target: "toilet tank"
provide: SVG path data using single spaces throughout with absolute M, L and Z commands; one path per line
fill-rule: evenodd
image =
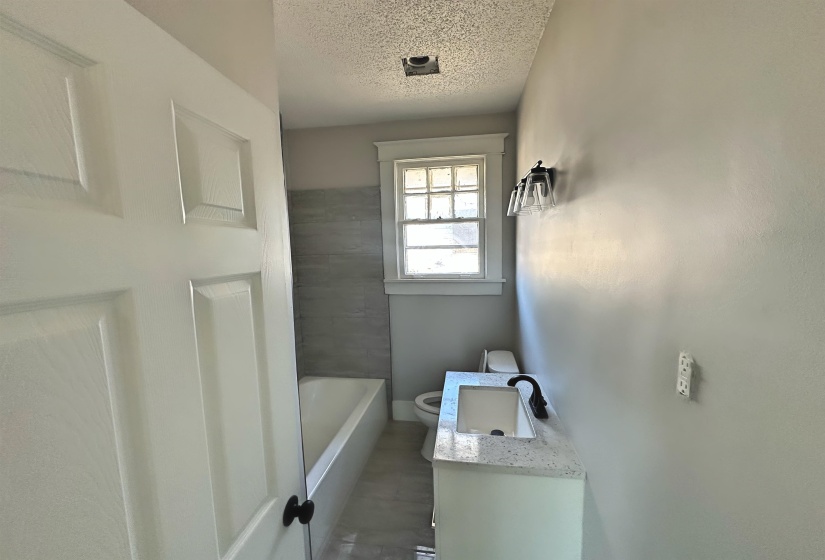
M 487 371 L 493 373 L 507 373 L 518 374 L 519 370 L 512 352 L 504 350 L 497 350 L 491 351 L 487 354 Z

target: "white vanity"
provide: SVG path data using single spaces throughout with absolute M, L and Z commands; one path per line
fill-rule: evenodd
M 518 383 L 516 389 L 506 386 L 512 374 L 448 372 L 444 387 L 433 462 L 435 493 L 436 552 L 438 560 L 581 560 L 583 500 L 585 472 L 553 409 L 548 408 L 549 419 L 536 420 L 527 404 L 533 388 L 527 383 Z

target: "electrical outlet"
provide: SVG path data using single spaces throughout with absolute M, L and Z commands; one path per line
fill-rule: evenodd
M 681 352 L 679 356 L 679 361 L 677 375 L 677 392 L 682 396 L 688 399 L 691 399 L 691 389 L 693 374 L 693 367 L 694 363 L 692 357 L 687 352 Z

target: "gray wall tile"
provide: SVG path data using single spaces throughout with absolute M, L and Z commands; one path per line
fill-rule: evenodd
M 361 251 L 365 253 L 382 255 L 383 251 L 383 239 L 380 219 L 372 221 L 364 221 L 360 222 L 361 228 Z
M 353 221 L 374 220 L 380 217 L 380 187 L 369 187 L 367 188 L 345 189 L 331 189 L 326 191 L 325 204 L 326 216 L 329 221 L 341 221 L 346 220 Z
M 326 255 L 293 255 L 292 259 L 293 273 L 297 285 L 302 286 L 324 285 L 328 283 L 330 279 L 329 268 L 329 262 L 330 256 Z
M 370 351 L 384 351 L 388 356 L 390 347 L 389 326 L 389 317 L 367 317 L 365 318 L 334 318 L 335 335 L 343 340 L 352 340 L 353 344 L 359 344 Z
M 368 280 L 383 280 L 383 258 L 381 254 L 355 254 L 351 255 L 330 255 L 328 266 L 329 278 L 336 283 L 350 283 Z
M 311 375 L 335 377 L 347 377 L 385 379 L 389 379 L 388 361 L 381 357 L 370 356 L 366 350 L 355 348 L 337 348 L 305 346 L 303 359 L 304 361 L 305 375 Z
M 389 380 L 391 373 L 391 357 L 389 347 L 377 349 L 372 349 L 340 339 L 333 337 L 319 337 L 309 336 L 305 334 L 303 342 L 302 355 L 305 375 L 311 375 L 376 378 Z
M 363 357 L 359 355 L 352 355 L 340 352 L 333 354 L 326 353 L 309 348 L 305 349 L 304 361 L 305 375 L 313 376 L 334 377 L 352 377 L 369 378 L 363 367 Z
M 375 187 L 352 189 L 336 189 L 289 192 L 289 204 L 296 319 L 295 326 L 299 377 L 306 375 L 344 377 L 380 378 L 386 380 L 388 405 L 391 403 L 391 357 L 388 298 L 384 292 L 382 242 L 380 215 L 380 189 Z
M 308 190 L 306 191 L 288 191 L 289 215 L 290 223 L 293 224 L 315 222 L 327 222 L 325 199 L 325 191 L 321 190 Z
M 299 304 L 297 294 L 297 290 L 293 287 L 293 319 L 296 350 L 296 367 L 299 379 L 302 375 L 303 367 L 303 354 L 302 331 L 302 321 L 301 321 Z
M 357 286 L 351 287 L 309 286 L 297 288 L 301 314 L 302 317 L 362 317 L 366 315 L 364 293 L 363 288 Z
M 363 252 L 362 230 L 359 222 L 321 222 L 319 223 L 296 223 L 292 228 L 292 243 L 293 253 L 297 255 L 323 255 L 357 253 Z
M 365 312 L 368 317 L 385 317 L 389 318 L 389 301 L 388 296 L 384 292 L 383 282 L 376 285 L 369 285 L 365 286 Z
M 386 376 L 388 379 L 391 375 L 391 352 L 389 347 L 382 349 L 367 349 L 366 369 L 372 374 L 381 377 Z
M 332 337 L 334 332 L 333 321 L 333 317 L 301 317 L 302 333 L 303 338 L 313 338 Z

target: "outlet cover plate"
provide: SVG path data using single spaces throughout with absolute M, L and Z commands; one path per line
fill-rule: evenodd
M 691 399 L 691 393 L 693 374 L 693 367 L 694 363 L 691 355 L 685 352 L 681 352 L 679 355 L 679 359 L 677 375 L 677 392 L 683 397 L 687 399 Z

